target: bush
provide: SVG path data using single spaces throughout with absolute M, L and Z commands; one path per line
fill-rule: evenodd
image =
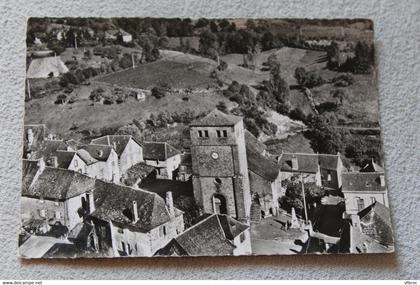
M 114 103 L 115 102 L 111 99 L 109 98 L 105 98 L 107 99 L 104 99 L 103 104 L 108 105 L 110 105 Z
M 294 120 L 298 120 L 304 122 L 307 120 L 306 116 L 300 108 L 295 108 L 297 109 L 294 109 L 290 112 L 289 117 Z
M 163 87 L 157 86 L 156 86 L 151 89 L 151 95 L 156 98 L 158 99 L 162 98 L 166 96 L 166 91 Z
M 67 96 L 64 94 L 59 94 L 56 99 L 54 103 L 57 104 L 64 104 L 66 101 L 67 100 Z
M 219 101 L 217 105 L 216 106 L 217 109 L 223 112 L 226 112 L 227 111 L 227 107 L 225 102 L 223 101 Z
M 345 75 L 340 75 L 336 77 L 333 78 L 332 81 L 333 82 L 335 86 L 340 87 L 345 87 L 353 84 L 354 82 L 354 78 L 352 75 L 348 74 L 343 74 Z

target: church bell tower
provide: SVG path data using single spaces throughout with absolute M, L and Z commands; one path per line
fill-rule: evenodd
M 190 125 L 191 147 L 194 197 L 197 203 L 203 213 L 215 213 L 226 214 L 244 222 L 249 222 L 251 199 L 246 152 L 243 121 L 241 117 L 225 114 L 220 111 L 215 109 L 206 116 L 194 122 Z

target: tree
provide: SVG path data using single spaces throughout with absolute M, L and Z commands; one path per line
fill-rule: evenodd
M 215 34 L 210 31 L 207 30 L 200 33 L 199 43 L 199 47 L 200 53 L 204 55 L 208 55 L 215 50 L 217 50 L 217 38 Z
M 216 106 L 217 109 L 223 112 L 226 112 L 227 111 L 227 107 L 225 102 L 223 101 L 219 101 L 217 105 Z
M 301 67 L 298 67 L 295 69 L 294 76 L 296 80 L 299 85 L 304 85 L 305 80 L 306 72 L 305 68 Z
M 130 124 L 119 128 L 116 132 L 115 134 L 118 135 L 130 135 L 135 139 L 139 141 L 142 141 L 143 139 L 142 135 L 140 131 L 136 125 L 134 125 Z
M 327 66 L 330 68 L 334 68 L 338 67 L 339 63 L 340 51 L 338 44 L 336 41 L 332 41 L 330 45 L 327 49 L 327 57 L 328 61 Z

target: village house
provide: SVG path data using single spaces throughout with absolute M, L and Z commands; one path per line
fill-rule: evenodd
M 295 153 L 282 153 L 278 158 L 278 162 L 280 169 L 281 181 L 290 180 L 303 179 L 304 183 L 309 183 L 311 182 L 330 190 L 336 190 L 340 189 L 342 184 L 341 175 L 344 171 L 344 167 L 339 152 L 337 155 L 325 154 Z
M 340 249 L 342 252 L 357 253 L 377 253 L 390 252 L 394 251 L 394 244 L 391 221 L 390 212 L 389 208 L 381 203 L 377 201 L 356 214 L 350 215 L 345 224 L 342 233 L 342 237 L 340 241 Z
M 87 145 L 78 145 L 77 155 L 83 160 L 86 165 L 86 175 L 87 175 L 93 178 L 97 178 L 116 183 L 120 183 L 120 172 L 118 164 L 118 156 L 112 146 L 104 145 L 100 145 L 91 144 Z
M 92 140 L 91 144 L 112 146 L 114 150 L 118 156 L 118 163 L 120 170 L 120 174 L 123 175 L 126 173 L 129 168 L 138 163 L 143 161 L 143 148 L 140 142 L 139 142 L 134 138 L 130 135 L 108 135 Z
M 179 151 L 169 144 L 165 142 L 143 142 L 143 155 L 145 163 L 156 168 L 157 172 L 156 178 L 164 179 L 168 179 L 173 180 L 176 176 L 176 172 L 181 162 L 181 155 Z
M 42 124 L 33 124 L 31 125 L 24 125 L 23 136 L 23 158 L 29 159 L 33 156 L 33 152 L 43 143 L 46 136 L 46 126 Z
M 279 209 L 278 200 L 281 195 L 281 178 L 279 168 L 276 160 L 268 158 L 250 147 L 247 148 L 248 173 L 250 184 L 250 189 L 253 196 L 253 204 L 257 203 L 257 205 L 252 205 L 251 212 L 251 221 L 259 221 L 261 217 L 265 217 L 273 215 L 277 215 Z
M 233 255 L 235 256 L 251 254 L 250 227 L 226 215 L 216 214 L 206 214 L 204 219 L 186 230 L 186 231 L 174 238 L 164 247 L 157 252 L 156 255 L 171 256 L 224 256 Z
M 95 187 L 95 180 L 87 176 L 74 171 L 56 168 L 45 167 L 42 160 L 36 161 L 31 161 L 23 160 L 22 195 L 21 199 L 22 221 L 23 227 L 35 233 L 40 232 L 45 234 L 53 226 L 65 226 L 69 232 L 72 229 L 79 223 L 83 222 L 93 205 L 93 199 L 92 194 Z M 44 229 L 34 228 L 31 229 L 30 225 L 37 225 Z
M 342 174 L 342 192 L 344 196 L 346 214 L 351 215 L 356 214 L 367 207 L 368 207 L 376 202 L 380 203 L 386 207 L 389 207 L 387 191 L 386 187 L 385 176 L 383 172 L 350 172 Z
M 95 208 L 91 215 L 98 236 L 99 250 L 112 256 L 152 256 L 156 251 L 164 246 L 172 239 L 184 231 L 184 227 L 183 212 L 174 207 L 171 191 L 166 193 L 166 201 L 157 194 L 140 189 L 134 189 L 130 187 L 124 186 L 98 181 L 96 189 L 94 194 Z

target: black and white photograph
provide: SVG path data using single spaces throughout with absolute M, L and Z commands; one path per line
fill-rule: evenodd
M 27 22 L 26 51 L 25 112 L 23 132 L 21 214 L 18 255 L 23 258 L 68 258 L 274 255 L 394 253 L 394 242 L 379 120 L 379 99 L 373 21 L 364 19 L 152 18 L 29 18 Z

